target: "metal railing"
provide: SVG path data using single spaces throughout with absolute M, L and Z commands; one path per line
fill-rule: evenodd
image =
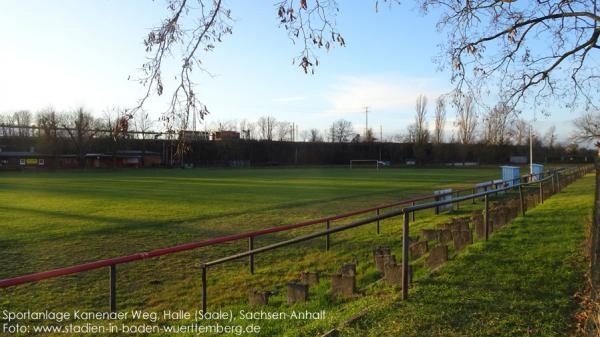
M 203 306 L 205 310 L 206 286 L 206 270 L 209 266 L 222 263 L 243 257 L 249 257 L 249 272 L 254 274 L 254 255 L 263 252 L 272 250 L 298 242 L 306 241 L 321 236 L 326 236 L 325 249 L 330 250 L 330 234 L 375 222 L 378 235 L 379 233 L 381 220 L 404 214 L 406 218 L 410 213 L 414 222 L 416 211 L 424 209 L 422 205 L 434 205 L 427 208 L 435 208 L 437 214 L 440 206 L 451 204 L 459 205 L 461 201 L 472 200 L 474 204 L 477 198 L 475 195 L 487 195 L 530 183 L 523 183 L 522 180 L 531 180 L 544 174 L 549 175 L 553 180 L 555 175 L 558 183 L 558 173 L 569 170 L 562 169 L 545 172 L 535 175 L 528 174 L 514 180 L 519 183 L 503 189 L 498 189 L 499 185 L 507 183 L 492 181 L 486 184 L 481 184 L 477 187 L 461 189 L 435 195 L 434 194 L 412 198 L 360 210 L 287 225 L 279 226 L 222 237 L 195 242 L 128 255 L 115 258 L 105 259 L 87 263 L 0 280 L 0 289 L 48 279 L 109 267 L 109 305 L 111 311 L 117 311 L 117 299 L 116 295 L 117 279 L 117 265 L 186 251 L 246 239 L 248 240 L 248 250 L 242 253 L 220 259 L 203 264 L 202 272 L 203 286 Z M 259 248 L 254 247 L 256 237 L 305 227 L 319 224 L 325 224 L 325 230 Z M 353 222 L 349 224 L 331 228 L 331 222 L 369 213 L 375 212 L 375 216 Z M 383 210 L 404 205 L 411 205 L 400 210 L 382 213 Z M 451 200 L 440 201 L 440 197 L 452 196 Z M 476 188 L 484 188 L 485 192 L 475 193 Z M 423 204 L 416 203 L 433 199 L 434 202 Z M 472 194 L 460 196 L 462 192 L 472 192 Z M 488 187 L 494 187 L 494 190 L 487 190 Z
M 253 261 L 253 257 L 257 254 L 272 251 L 277 249 L 324 236 L 329 239 L 329 235 L 376 222 L 379 230 L 379 221 L 403 215 L 404 217 L 402 248 L 402 299 L 408 299 L 409 280 L 408 276 L 409 268 L 409 219 L 415 212 L 435 208 L 446 205 L 484 198 L 484 224 L 485 240 L 488 240 L 489 226 L 489 196 L 515 189 L 519 191 L 521 214 L 525 215 L 525 209 L 523 187 L 537 184 L 541 198 L 540 200 L 543 204 L 543 193 L 544 183 L 551 182 L 552 191 L 556 192 L 560 190 L 560 175 L 563 174 L 564 183 L 569 183 L 578 177 L 582 176 L 591 171 L 594 167 L 580 167 L 575 169 L 555 170 L 550 174 L 546 172 L 538 175 L 549 175 L 545 178 L 525 182 L 519 181 L 523 178 L 517 178 L 518 182 L 511 185 L 475 193 L 447 200 L 436 201 L 407 207 L 352 222 L 348 224 L 304 235 L 258 248 L 251 247 L 246 251 L 200 264 L 202 285 L 202 310 L 206 312 L 207 304 L 207 276 L 208 268 L 217 265 L 247 257 Z

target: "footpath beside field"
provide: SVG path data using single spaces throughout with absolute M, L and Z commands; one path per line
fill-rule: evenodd
M 594 184 L 594 176 L 590 174 L 574 183 L 545 202 L 527 213 L 526 217 L 517 219 L 500 231 L 493 234 L 488 242 L 479 242 L 470 247 L 467 251 L 448 263 L 432 275 L 415 283 L 408 302 L 394 301 L 391 305 L 375 308 L 358 322 L 340 331 L 343 336 L 531 336 L 568 336 L 574 333 L 573 316 L 578 306 L 573 296 L 584 284 L 585 265 L 582 244 L 585 238 L 585 224 L 592 211 Z

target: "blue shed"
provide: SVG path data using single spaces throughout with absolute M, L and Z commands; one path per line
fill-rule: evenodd
M 536 180 L 543 179 L 544 166 L 540 164 L 532 164 L 532 169 L 534 176 L 533 178 L 532 176 L 532 180 Z
M 520 181 L 520 168 L 515 166 L 501 166 L 502 172 L 502 180 L 505 181 L 507 186 L 512 186 L 519 183 Z

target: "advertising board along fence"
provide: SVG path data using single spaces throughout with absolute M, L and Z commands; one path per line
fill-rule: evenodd
M 446 200 L 451 200 L 453 197 L 453 190 L 451 189 L 441 189 L 443 190 L 434 191 L 434 195 L 436 196 L 436 200 L 440 201 L 441 200 L 448 201 Z M 440 207 L 436 207 L 435 211 L 437 215 L 440 212 L 451 210 L 454 208 L 454 204 L 449 204 Z
M 376 212 L 375 216 L 366 219 L 369 223 L 376 222 L 377 231 L 379 234 L 380 220 L 395 216 L 397 211 L 385 213 L 387 215 L 382 215 L 382 210 L 405 205 L 411 205 L 409 212 L 415 218 L 417 203 L 431 199 L 435 202 L 439 202 L 438 198 L 446 196 L 446 194 L 435 195 L 431 194 L 355 211 L 287 225 L 273 227 L 195 242 L 188 243 L 170 247 L 113 258 L 100 260 L 52 270 L 19 276 L 0 280 L 0 288 L 6 288 L 57 277 L 75 274 L 102 268 L 109 267 L 109 304 L 111 312 L 116 310 L 117 265 L 181 252 L 241 240 L 248 240 L 248 251 L 243 252 L 249 257 L 251 274 L 254 270 L 254 238 L 269 234 L 277 233 L 319 224 L 325 224 L 325 231 L 315 233 L 322 235 L 311 236 L 311 238 L 324 235 L 326 239 L 325 246 L 326 251 L 330 248 L 330 234 L 361 225 L 347 226 L 357 223 L 331 228 L 331 222 L 369 213 Z M 454 203 L 458 206 L 461 201 L 471 199 L 467 197 L 459 197 L 460 193 L 474 191 L 475 188 L 467 188 L 448 192 L 456 197 L 442 203 Z M 552 170 L 551 178 L 565 170 L 564 169 Z M 527 180 L 533 175 L 525 175 L 518 180 Z M 494 181 L 490 181 L 488 186 L 498 186 Z M 405 208 L 398 213 L 403 215 Z M 362 219 L 359 223 L 366 221 Z M 265 249 L 266 246 L 258 249 Z

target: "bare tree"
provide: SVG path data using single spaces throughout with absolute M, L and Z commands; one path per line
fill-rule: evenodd
M 52 154 L 55 159 L 53 162 L 54 167 L 57 168 L 58 144 L 61 133 L 60 132 L 61 117 L 51 106 L 37 113 L 36 117 L 37 121 L 37 126 L 41 129 L 40 136 L 44 148 Z
M 124 108 L 113 106 L 115 107 L 110 107 L 103 110 L 101 118 L 98 122 L 102 124 L 102 128 L 107 130 L 111 130 L 111 133 L 116 129 L 119 122 L 122 117 L 126 114 Z
M 369 143 L 375 142 L 376 140 L 375 136 L 372 128 L 369 128 L 367 131 L 365 136 L 363 140 L 362 141 Z
M 139 132 L 138 137 L 141 137 L 142 142 L 142 152 L 146 152 L 147 147 L 146 146 L 147 133 L 153 129 L 154 122 L 146 111 L 142 110 L 135 115 L 134 122 L 134 127 L 137 132 Z M 141 159 L 142 161 L 142 166 L 144 166 L 145 157 L 143 155 Z
M 100 121 L 102 124 L 103 128 L 110 130 L 112 130 L 115 126 L 120 116 L 120 113 L 121 109 L 117 107 L 108 107 L 110 108 L 105 108 L 102 112 L 102 116 L 100 117 Z
M 452 133 L 451 132 L 449 143 L 454 144 L 458 142 L 456 136 L 456 134 L 453 130 Z
M 429 140 L 429 136 L 428 123 L 426 118 L 427 110 L 427 97 L 423 95 L 419 95 L 416 100 L 415 112 L 414 133 L 414 137 L 415 143 L 420 144 L 426 144 Z
M 94 122 L 100 128 L 104 130 L 95 132 L 94 137 L 101 136 L 109 136 L 114 140 L 108 145 L 112 156 L 112 162 L 113 168 L 116 167 L 116 158 L 117 152 L 123 148 L 124 140 L 129 138 L 130 120 L 125 108 L 115 106 L 104 109 L 102 117 Z M 134 124 L 140 119 L 147 118 L 147 113 L 141 109 L 135 116 L 133 123 Z M 145 140 L 142 144 L 144 152 L 145 150 Z M 141 135 L 144 140 L 146 135 Z
M 348 142 L 355 133 L 351 122 L 343 119 L 340 119 L 331 124 L 329 131 L 332 142 Z
M 544 137 L 546 141 L 548 148 L 553 149 L 556 144 L 557 135 L 556 134 L 556 128 L 554 125 L 550 127 L 549 128 L 546 132 L 546 133 Z
M 522 119 L 517 119 L 514 123 L 514 128 L 512 132 L 514 143 L 517 145 L 523 145 L 527 143 L 527 139 L 529 131 L 529 123 Z
M 345 41 L 341 34 L 335 29 L 335 18 L 339 10 L 336 0 L 327 0 L 313 1 L 301 0 L 297 2 L 293 0 L 282 0 L 277 5 L 277 14 L 280 21 L 280 26 L 286 30 L 290 39 L 298 42 L 302 49 L 298 57 L 295 59 L 304 72 L 314 74 L 314 68 L 319 65 L 319 61 L 314 50 L 321 49 L 330 50 L 334 45 L 345 46 Z
M 33 136 L 32 130 L 27 127 L 32 127 L 33 121 L 33 117 L 30 111 L 26 110 L 21 110 L 13 113 L 12 120 L 12 124 L 18 127 L 17 130 L 17 135 L 22 137 L 26 137 Z
M 85 155 L 89 148 L 92 140 L 95 137 L 99 130 L 100 124 L 89 112 L 87 112 L 82 108 L 78 108 L 71 113 L 65 116 L 62 126 L 67 132 L 77 152 L 79 163 L 82 168 L 85 166 Z
M 242 119 L 239 123 L 239 129 L 243 139 L 249 140 L 255 138 L 255 124 L 251 122 L 246 119 Z
M 49 107 L 42 110 L 37 114 L 36 118 L 37 122 L 37 126 L 42 130 L 41 136 L 54 138 L 58 137 L 60 126 L 60 120 L 59 116 L 56 112 L 53 107 Z
M 446 106 L 445 102 L 444 97 L 441 96 L 436 99 L 436 103 L 434 121 L 434 132 L 432 142 L 438 144 L 443 143 L 444 133 L 446 118 Z
M 597 8 L 596 0 L 557 1 L 539 1 L 529 4 L 513 4 L 514 0 L 478 0 L 465 2 L 461 0 L 417 0 L 418 7 L 425 13 L 439 13 L 438 29 L 448 34 L 441 46 L 440 65 L 449 66 L 456 93 L 473 95 L 488 86 L 498 90 L 499 98 L 513 108 L 522 101 L 531 90 L 533 103 L 555 96 L 570 97 L 572 107 L 581 99 L 588 106 L 598 106 L 596 63 L 590 61 L 592 50 L 600 49 Z M 141 108 L 152 93 L 162 95 L 166 85 L 163 81 L 162 71 L 168 55 L 173 54 L 181 63 L 168 107 L 162 116 L 168 129 L 176 125 L 185 125 L 190 111 L 203 116 L 209 111 L 200 100 L 191 79 L 192 68 L 202 70 L 201 55 L 212 50 L 227 35 L 232 33 L 231 13 L 221 0 L 209 2 L 201 0 L 167 0 L 169 15 L 160 25 L 152 30 L 144 41 L 150 59 L 143 67 L 144 73 L 140 81 L 147 89 L 137 108 Z M 319 62 L 316 53 L 319 49 L 330 50 L 334 45 L 345 46 L 345 40 L 336 28 L 335 21 L 340 9 L 336 0 L 280 0 L 275 7 L 277 20 L 293 42 L 301 48 L 301 52 L 294 60 L 305 73 L 313 73 Z M 375 0 L 375 12 L 381 3 L 396 4 L 397 0 Z M 175 120 L 184 120 L 183 124 L 177 124 Z
M 11 114 L 5 113 L 0 116 L 0 120 L 2 124 L 2 135 L 5 136 L 15 136 L 17 133 L 18 129 L 14 128 L 15 124 L 13 121 L 13 115 Z
M 600 110 L 584 113 L 583 115 L 575 119 L 573 123 L 575 128 L 575 131 L 571 138 L 574 142 L 591 144 L 595 143 L 596 146 L 598 146 L 600 141 Z
M 150 55 L 148 61 L 142 66 L 143 76 L 137 80 L 146 87 L 146 91 L 132 113 L 136 112 L 141 109 L 152 94 L 162 95 L 166 84 L 163 80 L 163 65 L 167 58 L 172 55 L 182 62 L 175 80 L 168 106 L 162 117 L 168 131 L 174 128 L 186 129 L 190 114 L 196 114 L 202 118 L 208 113 L 208 109 L 200 100 L 192 78 L 192 72 L 195 68 L 203 72 L 202 63 L 199 55 L 200 51 L 209 52 L 227 35 L 232 33 L 231 22 L 231 11 L 223 6 L 222 0 L 207 1 L 199 0 L 167 0 L 167 7 L 170 13 L 168 17 L 158 26 L 151 30 L 144 41 L 146 52 Z
M 7 124 L 9 124 L 9 121 L 7 121 L 7 116 L 3 115 L 5 114 L 0 114 L 0 136 L 9 136 L 10 128 Z
M 321 135 L 319 130 L 315 128 L 309 130 L 309 142 L 321 142 L 323 141 L 323 137 Z
M 217 120 L 216 122 L 210 123 L 212 124 L 211 129 L 221 132 L 226 131 L 235 131 L 236 129 L 237 122 L 232 120 Z
M 457 128 L 457 134 L 459 142 L 463 144 L 471 144 L 475 139 L 475 133 L 477 125 L 477 121 L 478 117 L 473 99 L 471 96 L 457 95 L 455 98 L 454 103 L 456 107 L 456 118 L 455 125 Z
M 277 122 L 275 118 L 271 116 L 263 116 L 258 119 L 257 123 L 259 131 L 259 134 L 261 139 L 270 141 L 273 140 L 273 133 L 275 126 Z
M 164 94 L 165 89 L 169 90 L 171 97 L 162 117 L 167 130 L 186 125 L 188 116 L 195 112 L 202 118 L 210 111 L 201 100 L 192 79 L 192 71 L 197 70 L 210 74 L 202 65 L 202 56 L 211 51 L 228 35 L 233 33 L 231 11 L 222 0 L 207 1 L 203 0 L 166 0 L 169 14 L 159 25 L 150 31 L 144 41 L 148 60 L 142 67 L 142 76 L 137 79 L 146 89 L 137 106 L 131 111 L 132 115 L 142 108 L 151 96 Z M 280 25 L 292 40 L 298 41 L 301 51 L 294 61 L 305 73 L 314 73 L 314 68 L 320 64 L 316 54 L 317 49 L 330 50 L 334 45 L 345 46 L 345 40 L 336 30 L 335 18 L 339 10 L 337 0 L 306 1 L 283 0 L 276 3 L 276 17 Z M 169 83 L 163 80 L 174 77 L 162 75 L 170 55 L 180 63 L 172 88 L 168 88 Z
M 146 138 L 146 133 L 152 130 L 154 123 L 154 122 L 150 117 L 148 113 L 144 111 L 140 111 L 135 117 L 134 120 L 134 124 L 135 130 L 141 133 L 141 137 L 144 141 Z
M 412 143 L 416 143 L 417 141 L 417 134 L 416 125 L 413 123 L 408 125 L 406 132 L 402 137 L 402 142 Z
M 276 123 L 275 127 L 275 131 L 277 140 L 281 141 L 285 141 L 293 139 L 292 138 L 292 131 L 293 131 L 291 123 L 286 121 L 280 121 Z
M 511 1 L 484 0 L 470 1 L 466 4 L 459 0 L 419 0 L 423 11 L 442 10 L 438 27 L 448 34 L 441 49 L 444 55 L 439 61 L 451 67 L 452 77 L 459 91 L 465 87 L 471 90 L 479 88 L 483 85 L 491 85 L 499 92 L 499 96 L 507 105 L 514 107 L 531 91 L 532 104 L 536 104 L 545 99 L 554 99 L 558 96 L 567 97 L 574 103 L 579 97 L 589 104 L 596 104 L 598 96 L 589 94 L 598 92 L 596 69 L 589 52 L 600 47 L 598 43 L 600 17 L 597 13 L 596 0 L 566 1 L 540 1 L 523 4 L 515 4 Z
M 499 145 L 505 144 L 509 139 L 508 131 L 509 129 L 509 124 L 513 115 L 513 112 L 509 106 L 503 103 L 499 103 L 489 111 L 483 118 L 483 126 L 484 128 L 483 141 L 488 144 Z
M 400 133 L 393 134 L 391 138 L 392 142 L 396 142 L 401 143 L 406 142 L 406 140 L 407 136 L 403 133 L 400 132 Z

